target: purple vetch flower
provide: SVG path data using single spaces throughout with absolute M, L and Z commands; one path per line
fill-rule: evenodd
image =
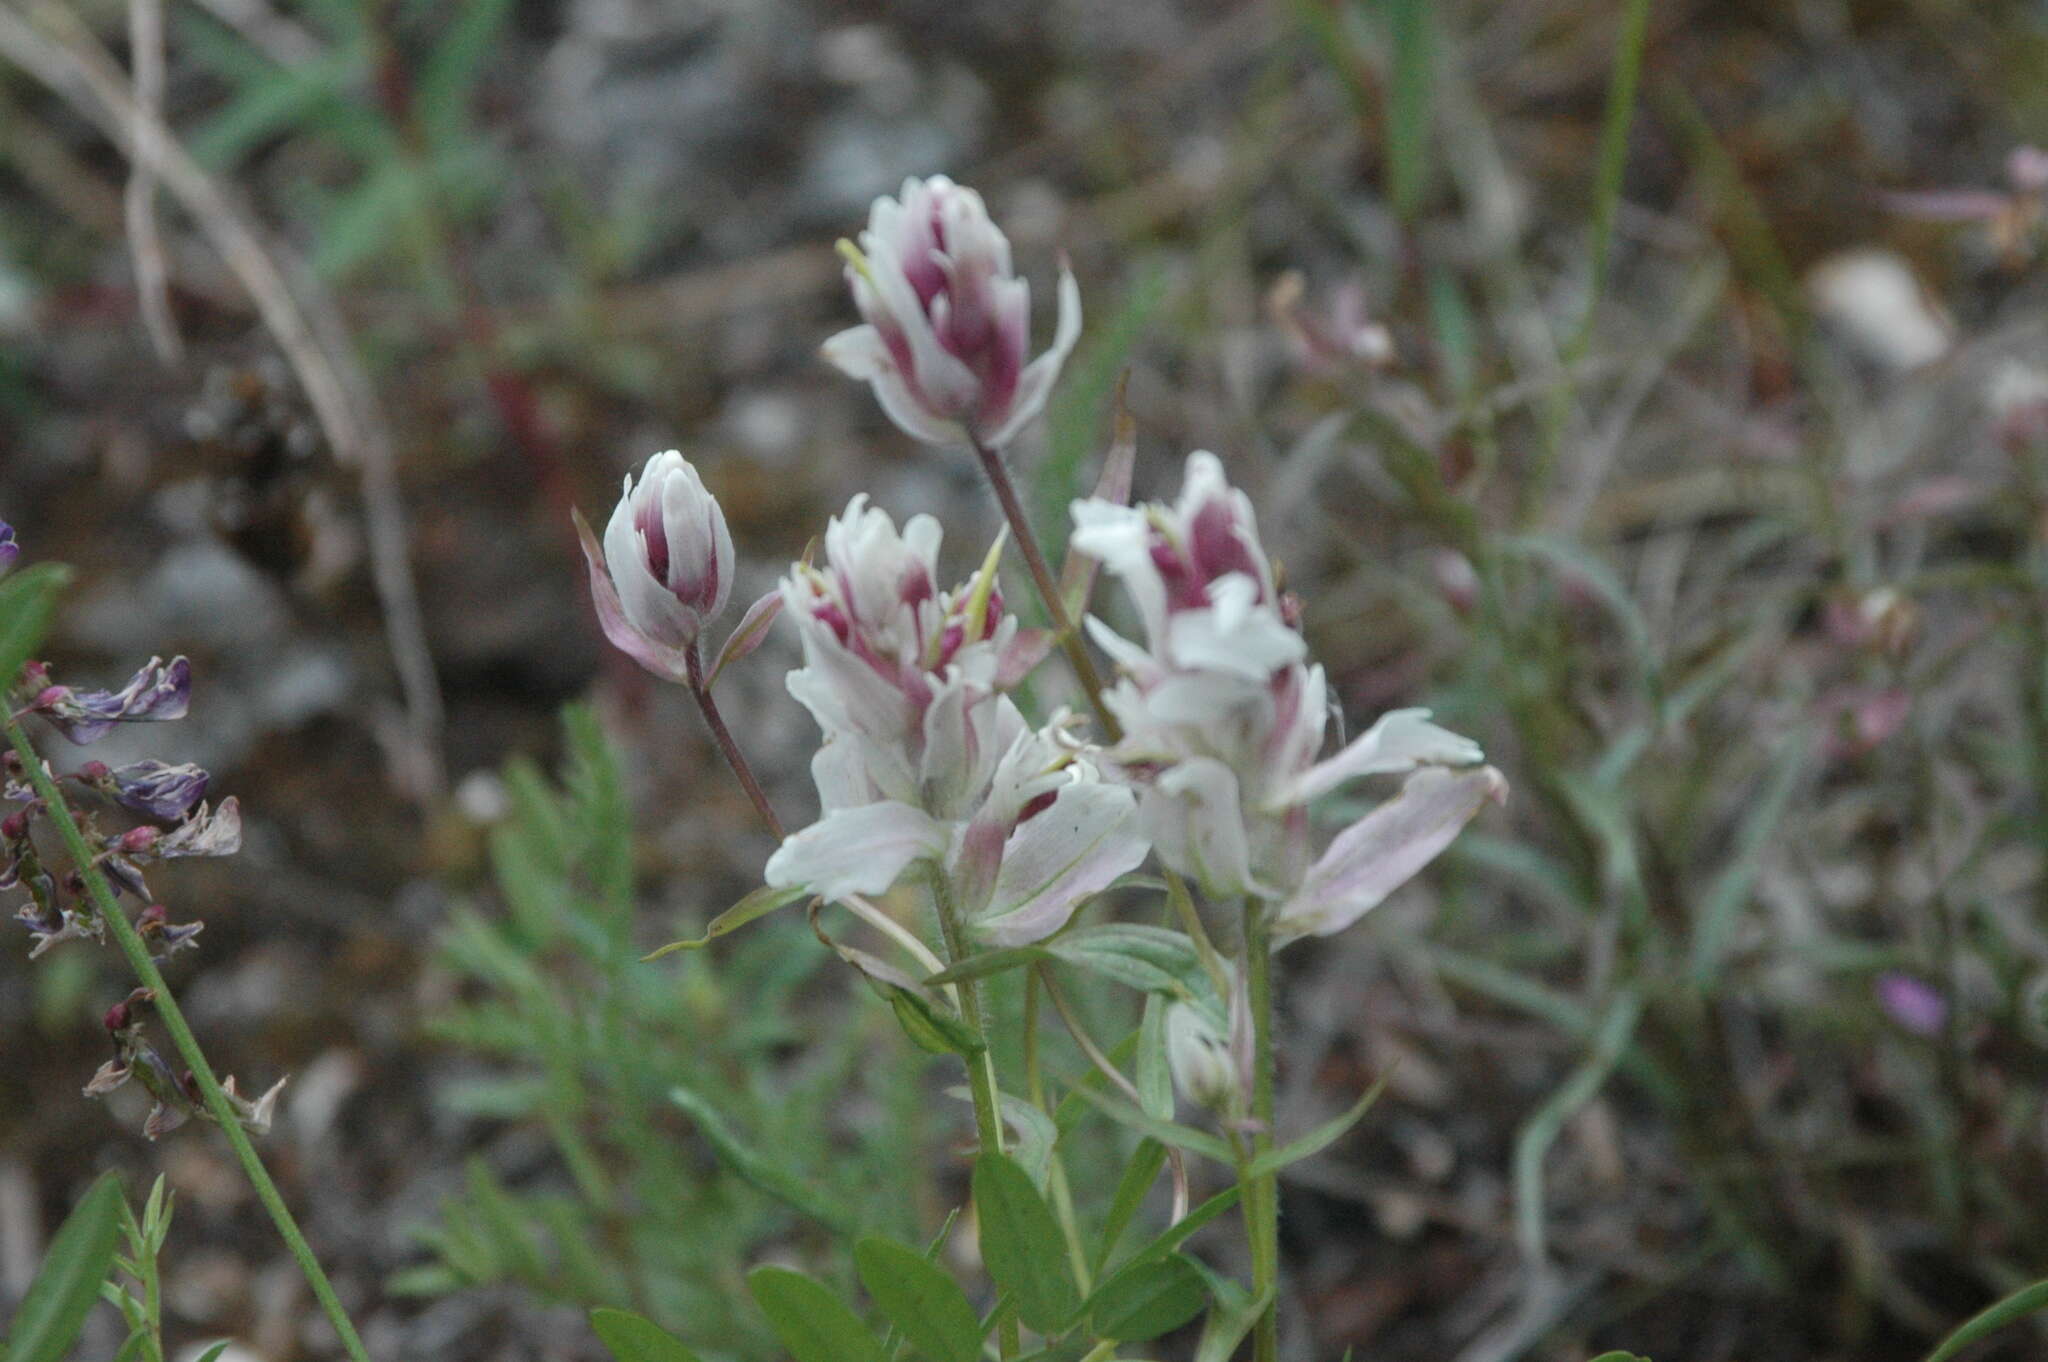
M 4 521 L 0 521 L 0 575 L 4 575 L 18 560 L 20 555 L 20 547 L 13 527 Z
M 1947 1000 L 1933 987 L 1917 977 L 1902 971 L 1888 971 L 1876 977 L 1874 988 L 1880 1007 L 1902 1028 L 1915 1035 L 1927 1037 L 1939 1034 L 1947 1023 L 1949 1007 Z
M 166 663 L 161 658 L 153 657 L 120 691 L 77 691 L 68 686 L 45 684 L 36 691 L 28 706 L 55 725 L 72 743 L 83 746 L 99 740 L 118 723 L 183 719 L 189 707 L 191 672 L 189 661 L 181 655 Z M 32 673 L 47 679 L 47 671 L 32 667 Z
M 600 544 L 578 512 L 576 519 L 601 625 L 609 641 L 655 675 L 686 684 L 703 625 L 726 608 L 734 575 L 734 549 L 722 510 L 692 465 L 672 449 L 650 458 L 637 484 L 630 474 Z
M 1009 241 L 993 223 L 979 194 L 942 176 L 906 180 L 900 198 L 878 197 L 857 245 L 841 241 L 847 280 L 865 324 L 840 332 L 824 343 L 823 357 L 853 378 L 870 382 L 885 412 L 907 435 L 933 445 L 961 445 L 975 439 L 1000 450 L 1042 409 L 1081 328 L 1079 291 L 1069 268 L 1061 265 L 1057 330 L 1050 349 L 1030 363 L 1030 284 L 1013 273 Z
M 132 811 L 169 821 L 181 820 L 206 796 L 210 778 L 206 771 L 190 763 L 172 765 L 152 758 L 109 770 L 102 762 L 87 762 L 78 774 L 89 784 Z

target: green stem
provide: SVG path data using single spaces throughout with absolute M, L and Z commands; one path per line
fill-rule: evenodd
M 100 917 L 143 986 L 154 994 L 152 1005 L 200 1089 L 204 1105 L 221 1128 L 243 1172 L 285 1242 L 352 1362 L 370 1362 L 364 1346 L 281 1194 L 263 1164 L 145 944 L 123 912 L 96 861 L 96 855 L 17 719 L 0 721 L 9 745 L 20 755 L 33 786 L 45 805 Z
M 1051 1201 L 1065 1241 L 1072 1270 L 1084 1296 L 1092 1289 L 1092 1278 L 1063 1158 L 1055 1141 L 1050 1158 L 1047 1182 Z M 1026 971 L 1023 1027 L 1023 1038 L 1027 1096 L 1049 1119 L 1055 1116 L 1054 1108 L 1048 1100 L 1042 1074 L 1039 1040 L 1039 998 L 1041 985 L 1038 970 Z
M 1252 1159 L 1258 1158 L 1273 1149 L 1275 1068 L 1272 1021 L 1270 920 L 1265 905 L 1254 898 L 1246 903 L 1244 923 L 1245 963 L 1248 999 L 1253 1025 L 1254 1054 Z M 1251 1241 L 1254 1296 L 1264 1296 L 1265 1302 L 1254 1328 L 1254 1362 L 1275 1362 L 1277 1355 L 1277 1307 L 1279 1262 L 1277 1174 L 1268 1172 L 1251 1181 L 1245 1190 L 1245 1218 Z M 1240 1166 L 1241 1181 L 1249 1167 Z
M 1001 1153 L 1004 1145 L 993 1053 L 988 1043 L 988 1030 L 976 980 L 963 979 L 956 982 L 963 1017 L 981 1042 L 981 1050 L 965 1063 L 981 1149 Z M 949 965 L 965 958 L 964 938 L 944 868 L 932 863 L 928 876 Z M 1021 1339 L 1017 1323 L 1012 1317 L 1002 1324 L 998 1338 L 999 1356 L 1006 1362 L 1018 1353 Z
M 1025 562 L 1046 615 L 1107 740 L 1113 744 L 1122 737 L 1122 728 L 1103 700 L 1103 683 L 1067 609 L 999 451 L 975 436 L 972 444 Z

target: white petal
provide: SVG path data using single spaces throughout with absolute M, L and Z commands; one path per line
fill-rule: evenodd
M 1281 909 L 1274 926 L 1280 943 L 1306 935 L 1332 935 L 1355 922 L 1436 857 L 1488 800 L 1504 800 L 1507 786 L 1499 772 L 1489 767 L 1459 772 L 1433 767 L 1417 771 L 1395 797 L 1338 835 L 1309 872 L 1297 894 Z
M 1236 775 L 1226 764 L 1212 758 L 1200 757 L 1183 761 L 1162 774 L 1142 795 L 1140 823 L 1169 867 L 1195 878 L 1210 897 L 1225 898 L 1259 890 L 1250 870 L 1248 842 Z
M 1080 293 L 1071 269 L 1063 263 L 1058 289 L 1059 307 L 1056 331 L 1051 347 L 1023 369 L 1009 415 L 996 430 L 984 433 L 984 438 L 993 448 L 1004 449 L 1043 408 L 1060 371 L 1079 338 L 1082 325 Z
M 1013 946 L 1041 940 L 1062 928 L 1082 902 L 1143 862 L 1149 847 L 1135 827 L 1134 800 L 1127 789 L 1093 782 L 1066 785 L 1051 805 L 1018 827 L 1007 841 L 988 915 L 975 926 L 978 936 L 996 946 Z
M 1277 793 L 1272 808 L 1307 802 L 1351 780 L 1371 775 L 1405 773 L 1427 765 L 1459 767 L 1475 765 L 1484 760 L 1481 747 L 1474 741 L 1428 722 L 1431 711 L 1417 708 L 1391 711 L 1338 753 L 1309 769 Z
M 814 894 L 829 898 L 888 892 L 904 869 L 914 861 L 941 856 L 950 840 L 946 828 L 912 806 L 891 801 L 838 811 L 787 838 L 764 869 L 767 884 L 780 887 L 802 886 Z

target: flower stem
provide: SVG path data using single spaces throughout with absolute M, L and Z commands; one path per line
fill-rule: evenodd
M 98 913 L 142 985 L 154 994 L 152 1005 L 199 1088 L 205 1106 L 221 1128 L 243 1172 L 285 1242 L 352 1362 L 369 1362 L 367 1352 L 291 1212 L 263 1164 L 145 944 L 123 912 L 95 859 L 96 855 L 19 722 L 11 717 L 0 723 L 9 744 L 19 754 L 38 796 L 43 800 Z
M 968 1059 L 966 1065 L 981 1150 L 1002 1153 L 1004 1146 L 993 1053 L 989 1047 L 986 1021 L 976 981 L 964 978 L 955 983 L 963 1016 L 983 1045 L 978 1054 Z M 964 941 L 957 910 L 943 866 L 930 864 L 928 877 L 949 964 L 965 958 Z M 1013 1315 L 1005 1320 L 998 1334 L 999 1357 L 1006 1362 L 1016 1356 L 1022 1337 Z
M 725 723 L 705 679 L 700 648 L 693 642 L 686 652 L 688 686 L 713 737 L 725 760 L 765 824 L 779 841 L 785 836 L 784 828 L 767 799 L 765 792 Z
M 1245 916 L 1245 960 L 1248 1000 L 1252 1018 L 1254 1051 L 1252 1159 L 1260 1157 L 1273 1148 L 1275 1068 L 1272 1027 L 1271 950 L 1270 920 L 1266 905 L 1254 898 L 1247 901 Z M 1254 1362 L 1275 1362 L 1277 1351 L 1277 1307 L 1279 1262 L 1277 1174 L 1267 1171 L 1245 1188 L 1245 1218 L 1251 1241 L 1254 1295 L 1264 1295 L 1265 1303 L 1254 1327 Z M 1240 1178 L 1249 1171 L 1248 1164 L 1240 1169 Z
M 1079 683 L 1109 742 L 1122 738 L 1121 727 L 1104 702 L 1102 681 L 1070 616 L 999 451 L 974 434 L 972 444 L 1028 567 L 1037 593 Z

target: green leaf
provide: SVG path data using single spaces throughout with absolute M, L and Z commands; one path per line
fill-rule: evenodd
M 1269 1151 L 1253 1161 L 1249 1170 L 1249 1177 L 1256 1178 L 1274 1173 L 1321 1151 L 1354 1126 L 1378 1100 L 1391 1076 L 1391 1070 L 1379 1078 L 1353 1106 L 1343 1113 L 1284 1146 Z
M 1111 923 L 1077 930 L 1045 943 L 1044 949 L 1063 961 L 1105 976 L 1142 991 L 1167 993 L 1180 998 L 1194 997 L 1210 987 L 1193 944 L 1182 932 L 1143 924 Z
M 1573 348 L 1578 348 L 1591 330 L 1594 312 L 1607 277 L 1613 229 L 1627 156 L 1629 136 L 1647 34 L 1650 0 L 1625 0 L 1603 118 L 1592 198 L 1590 264 L 1585 311 Z
M 1125 1270 L 1138 1263 L 1161 1259 L 1176 1251 L 1183 1242 L 1236 1203 L 1240 1194 L 1240 1187 L 1233 1186 L 1213 1196 L 1160 1234 L 1130 1257 L 1119 1271 Z
M 1029 945 L 982 952 L 968 957 L 923 980 L 929 988 L 970 980 L 976 980 L 998 973 L 1051 959 L 1051 953 L 1042 946 Z
M 1947 1362 L 1965 1348 L 1998 1330 L 2026 1316 L 2048 1308 L 2048 1279 L 2025 1287 L 2007 1296 L 1971 1318 L 1946 1337 L 1928 1357 L 1926 1362 Z
M 1013 1160 L 992 1151 L 979 1155 L 972 1174 L 972 1194 L 980 1226 L 982 1255 L 995 1284 L 1013 1296 L 1020 1320 L 1041 1333 L 1052 1333 L 1064 1327 L 1077 1310 L 1080 1296 L 1064 1270 L 1065 1248 L 1058 1222 L 1026 1171 Z
M 695 1354 L 686 1346 L 648 1319 L 626 1310 L 611 1308 L 598 1308 L 590 1311 L 590 1322 L 595 1333 L 617 1362 L 698 1362 Z
M 748 1287 L 774 1330 L 796 1362 L 883 1362 L 880 1344 L 853 1311 L 819 1283 L 796 1271 L 765 1265 L 747 1274 Z
M 806 896 L 807 891 L 800 887 L 782 887 L 764 886 L 748 894 L 738 903 L 716 916 L 707 926 L 703 936 L 669 943 L 644 956 L 643 961 L 653 961 L 676 952 L 700 949 L 721 937 Z
M 71 569 L 60 564 L 37 564 L 0 580 L 0 693 L 12 686 L 23 664 L 28 661 L 43 638 L 57 596 L 70 579 Z
M 1164 1167 L 1167 1156 L 1166 1146 L 1148 1137 L 1139 1142 L 1121 1176 L 1110 1205 L 1093 1262 L 1094 1269 L 1099 1273 L 1137 1212 Z
M 1713 988 L 1744 909 L 1751 903 L 1751 893 L 1779 825 L 1804 774 L 1809 746 L 1804 730 L 1791 734 L 1762 794 L 1750 801 L 1735 838 L 1734 853 L 1709 889 L 1698 912 L 1692 942 L 1690 966 L 1694 985 L 1704 992 Z
M 861 1281 L 879 1309 L 917 1352 L 932 1362 L 975 1362 L 980 1353 L 981 1323 L 973 1307 L 956 1281 L 913 1248 L 883 1237 L 867 1237 L 856 1243 L 854 1254 Z
M 8 1336 L 6 1362 L 61 1362 L 76 1340 L 111 1268 L 120 1232 L 124 1201 L 119 1179 L 111 1171 L 98 1177 L 53 1238 L 38 1273 L 16 1312 Z
M 195 1359 L 195 1362 L 216 1362 L 225 1352 L 233 1341 L 232 1339 L 223 1339 L 211 1345 Z
M 1184 1256 L 1177 1253 L 1166 1258 L 1134 1263 L 1103 1282 L 1092 1295 L 1089 1307 L 1090 1320 L 1097 1338 L 1122 1342 L 1143 1342 L 1155 1339 L 1183 1325 L 1200 1313 L 1208 1299 L 1203 1277 Z
M 1388 167 L 1391 195 L 1396 213 L 1404 223 L 1414 223 L 1428 182 L 1433 73 L 1430 0 L 1384 0 L 1391 52 L 1386 114 Z
M 1643 1008 L 1641 995 L 1632 991 L 1621 993 L 1602 1020 L 1587 1060 L 1528 1121 L 1517 1138 L 1514 1155 L 1519 1240 L 1527 1261 L 1540 1264 L 1547 1258 L 1544 1213 L 1543 1161 L 1566 1121 L 1597 1094 L 1628 1047 Z
M 1614 1350 L 1593 1358 L 1590 1362 L 1651 1362 L 1648 1358 L 1622 1350 Z
M 1121 1098 L 1113 1097 L 1078 1084 L 1071 1090 L 1113 1120 L 1141 1134 L 1171 1146 L 1188 1150 L 1220 1163 L 1229 1164 L 1234 1161 L 1229 1147 L 1218 1137 L 1190 1127 L 1152 1117 Z
M 760 1150 L 765 1142 L 746 1139 L 734 1131 L 715 1104 L 692 1089 L 678 1086 L 670 1090 L 670 1100 L 695 1120 L 700 1133 L 729 1168 L 751 1185 L 839 1233 L 849 1235 L 858 1232 L 860 1219 L 824 1196 L 796 1172 L 779 1164 Z
M 1191 1266 L 1201 1273 L 1216 1304 L 1205 1323 L 1195 1354 L 1196 1362 L 1228 1362 L 1263 1310 L 1270 1291 L 1254 1296 L 1231 1280 L 1212 1271 L 1197 1260 L 1189 1259 Z
M 955 1014 L 912 989 L 873 978 L 873 985 L 884 994 L 905 1033 L 922 1049 L 935 1054 L 952 1054 L 971 1059 L 987 1047 L 978 1034 Z

